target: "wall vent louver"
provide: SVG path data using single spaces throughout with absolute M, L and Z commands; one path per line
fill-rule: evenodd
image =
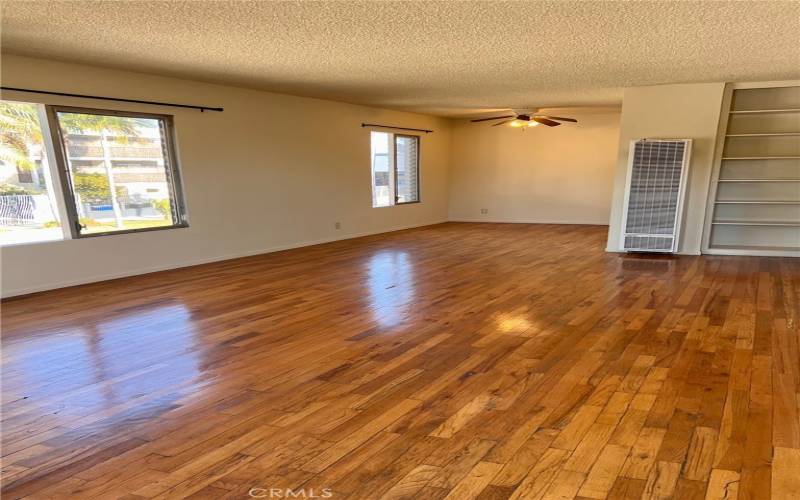
M 680 231 L 680 223 L 691 145 L 691 139 L 659 140 L 641 139 L 631 143 L 623 217 L 623 250 L 630 251 L 657 252 L 676 252 L 678 247 L 678 238 Z

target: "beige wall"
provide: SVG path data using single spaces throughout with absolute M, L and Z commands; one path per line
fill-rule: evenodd
M 444 221 L 447 217 L 450 121 L 433 117 L 168 78 L 12 56 L 2 56 L 2 85 L 79 93 L 198 104 L 225 107 L 224 113 L 43 96 L 7 92 L 3 97 L 35 102 L 174 114 L 190 228 L 6 247 L 0 250 L 3 296 L 11 295 L 175 267 Z M 421 204 L 373 209 L 371 205 L 369 130 L 360 127 L 361 122 L 385 123 L 436 130 L 421 138 Z M 333 228 L 336 221 L 342 222 L 340 231 Z
M 608 251 L 619 251 L 621 242 L 621 224 L 630 140 L 644 138 L 693 138 L 690 166 L 678 252 L 686 254 L 700 254 L 703 227 L 718 128 L 725 83 L 709 83 L 704 84 L 684 84 L 629 88 L 624 93 L 620 131 L 619 146 L 611 214 L 609 224 Z
M 578 118 L 578 123 L 551 128 L 540 126 L 523 131 L 503 126 L 493 127 L 486 123 L 457 122 L 453 130 L 453 159 L 451 171 L 450 220 L 596 224 L 607 224 L 616 165 L 620 114 L 617 109 L 594 110 L 573 110 L 555 113 Z M 481 208 L 489 209 L 487 214 L 481 214 Z

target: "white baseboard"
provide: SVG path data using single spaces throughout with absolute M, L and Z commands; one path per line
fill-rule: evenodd
M 206 258 L 189 260 L 175 264 L 167 264 L 147 267 L 115 273 L 111 273 L 89 276 L 74 280 L 69 280 L 30 287 L 1 291 L 0 297 L 6 298 L 62 288 L 158 272 L 229 260 L 263 254 L 326 243 L 392 232 L 444 223 L 447 219 L 442 219 L 423 223 L 389 228 L 377 231 L 367 231 L 320 239 L 274 246 L 250 251 L 220 255 Z
M 597 225 L 608 226 L 608 220 L 598 221 L 573 221 L 530 219 L 505 219 L 501 218 L 497 219 L 472 218 L 462 217 L 450 217 L 448 221 L 453 222 L 491 223 L 535 224 L 573 225 Z
M 754 249 L 719 249 L 709 248 L 703 252 L 708 255 L 733 256 L 749 256 L 772 257 L 791 257 L 796 258 L 800 257 L 800 251 L 794 250 L 776 250 Z

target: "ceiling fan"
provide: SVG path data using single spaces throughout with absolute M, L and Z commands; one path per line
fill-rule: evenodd
M 497 120 L 504 120 L 491 125 L 498 126 L 508 123 L 513 127 L 522 128 L 537 126 L 540 124 L 550 127 L 554 127 L 562 124 L 558 122 L 572 122 L 577 123 L 576 119 L 565 117 L 560 117 L 534 113 L 515 113 L 512 115 L 476 119 L 470 120 L 473 122 L 479 122 Z

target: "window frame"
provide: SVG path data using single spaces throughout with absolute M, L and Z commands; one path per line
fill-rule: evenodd
M 183 184 L 178 159 L 173 115 L 68 106 L 44 104 L 48 137 L 44 137 L 45 148 L 51 148 L 58 173 L 59 186 L 67 220 L 62 226 L 68 228 L 70 239 L 77 239 L 184 228 L 189 227 L 184 195 Z M 70 168 L 66 143 L 58 117 L 59 112 L 156 119 L 163 125 L 165 172 L 169 189 L 172 212 L 173 224 L 146 228 L 114 230 L 82 234 L 75 199 L 75 195 Z
M 421 171 L 420 164 L 421 153 L 420 149 L 421 143 L 420 135 L 406 134 L 392 134 L 393 166 L 394 188 L 394 206 L 414 204 L 421 202 L 420 186 L 421 182 L 420 171 Z M 397 186 L 398 182 L 397 167 L 397 138 L 399 137 L 410 138 L 416 140 L 416 180 L 416 199 L 413 201 L 398 202 L 399 198 Z
M 389 208 L 395 206 L 411 205 L 421 203 L 421 155 L 421 135 L 396 133 L 390 131 L 370 130 L 370 179 L 371 201 L 373 209 Z M 417 180 L 416 189 L 416 200 L 403 202 L 398 202 L 397 185 L 397 147 L 396 137 L 414 138 L 417 142 L 416 153 L 416 176 Z M 390 161 L 389 169 L 390 201 L 389 205 L 374 205 L 375 175 L 372 153 L 372 133 L 377 132 L 388 134 L 390 138 L 389 143 L 389 151 L 387 156 Z

